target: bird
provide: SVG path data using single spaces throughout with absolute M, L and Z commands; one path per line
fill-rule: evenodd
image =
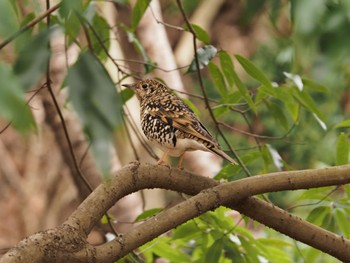
M 163 164 L 167 155 L 179 157 L 177 168 L 181 168 L 185 152 L 199 150 L 211 152 L 225 159 L 234 165 L 237 165 L 237 162 L 224 152 L 221 149 L 218 143 L 206 128 L 200 121 L 189 106 L 170 89 L 166 85 L 155 79 L 145 79 L 132 84 L 121 85 L 132 90 L 135 94 L 140 103 L 140 113 L 141 127 L 144 134 L 149 141 L 164 152 L 157 164 Z

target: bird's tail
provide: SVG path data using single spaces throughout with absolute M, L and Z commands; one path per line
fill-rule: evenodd
M 214 148 L 210 148 L 209 150 L 221 157 L 225 159 L 234 165 L 238 165 L 238 164 L 235 160 L 234 161 L 231 157 L 221 150 L 213 147 Z

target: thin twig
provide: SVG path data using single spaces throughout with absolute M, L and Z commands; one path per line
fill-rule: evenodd
M 296 208 L 308 206 L 312 206 L 320 204 L 322 202 L 328 197 L 338 190 L 341 186 L 340 184 L 339 186 L 337 186 L 328 193 L 321 199 L 316 202 L 310 203 L 302 204 L 291 206 L 285 209 L 286 211 L 290 211 Z
M 277 140 L 281 140 L 287 137 L 292 131 L 296 126 L 296 125 L 294 122 L 293 124 L 285 134 L 281 136 L 272 136 L 260 135 L 249 132 L 236 128 L 225 123 L 220 121 L 218 121 L 218 124 L 232 130 L 240 133 L 251 137 L 255 137 L 260 139 Z
M 247 176 L 251 176 L 251 174 L 236 152 L 231 146 L 221 130 L 218 124 L 213 112 L 210 107 L 208 97 L 206 92 L 204 86 L 203 82 L 199 65 L 199 60 L 198 55 L 196 51 L 196 38 L 197 40 L 196 34 L 192 26 L 185 13 L 184 9 L 182 5 L 181 0 L 176 0 L 177 4 L 182 15 L 188 28 L 189 28 L 189 32 L 193 35 L 193 41 L 194 55 L 198 78 L 201 90 L 204 97 L 205 104 L 214 123 L 219 133 L 233 154 L 244 171 L 247 175 Z
M 72 144 L 64 118 L 59 106 L 51 85 L 50 70 L 50 57 L 49 59 L 46 72 L 46 86 L 48 90 L 56 110 L 61 122 L 64 133 L 65 136 L 67 141 L 70 154 L 72 158 L 75 169 L 78 175 L 82 180 L 88 189 L 89 189 L 92 193 L 93 189 L 83 174 L 80 168 L 76 157 L 74 151 Z M 47 14 L 47 25 L 49 28 L 50 24 L 50 12 L 46 12 Z M 48 10 L 52 10 L 52 8 L 50 8 L 50 0 L 46 0 L 47 11 Z M 49 44 L 49 49 L 50 47 L 50 42 Z M 57 5 L 55 7 L 59 8 L 57 6 Z

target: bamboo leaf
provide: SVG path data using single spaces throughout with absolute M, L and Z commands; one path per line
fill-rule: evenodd
M 210 74 L 215 86 L 218 90 L 219 92 L 222 97 L 227 96 L 227 91 L 224 79 L 222 73 L 221 73 L 219 68 L 214 63 L 210 62 L 209 61 L 208 67 Z
M 274 89 L 271 82 L 263 72 L 262 70 L 261 70 L 251 62 L 247 59 L 239 55 L 235 55 L 236 58 L 241 65 L 244 69 L 251 77 L 255 79 L 259 82 L 265 87 L 267 92 L 271 95 L 274 95 Z
M 132 12 L 131 27 L 132 31 L 135 31 L 139 23 L 147 8 L 150 2 L 150 0 L 137 0 Z

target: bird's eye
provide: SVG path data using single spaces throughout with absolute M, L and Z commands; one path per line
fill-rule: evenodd
M 142 84 L 142 88 L 144 89 L 148 88 L 148 84 L 144 83 L 146 84 Z

